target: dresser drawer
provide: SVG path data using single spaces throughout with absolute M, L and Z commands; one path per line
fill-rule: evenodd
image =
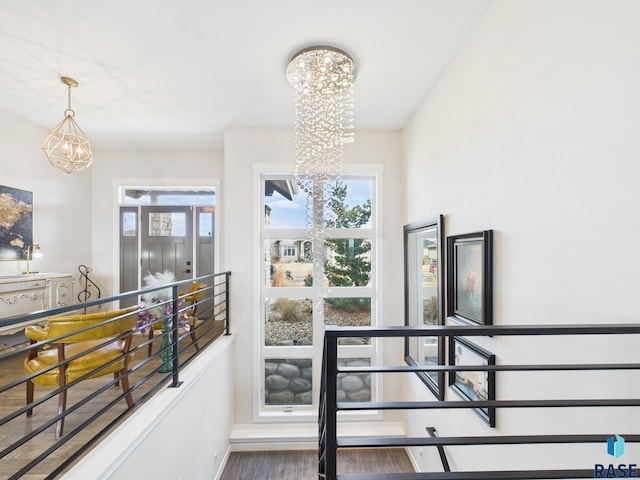
M 45 279 L 41 280 L 15 281 L 4 283 L 0 283 L 0 293 L 17 291 L 24 290 L 44 288 L 46 287 L 46 280 Z
M 31 321 L 24 324 L 1 325 L 3 318 L 31 313 L 36 311 L 52 309 L 73 304 L 74 277 L 70 274 L 61 274 L 38 274 L 34 276 L 25 276 L 5 277 L 0 280 L 0 335 L 16 332 L 24 328 L 26 324 L 42 322 L 44 320 Z

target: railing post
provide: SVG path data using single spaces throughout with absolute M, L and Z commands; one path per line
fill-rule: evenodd
M 230 287 L 230 279 L 229 279 L 231 272 L 225 272 L 225 312 L 226 310 L 225 317 L 225 335 L 229 335 L 230 333 Z
M 179 306 L 178 302 L 179 298 L 178 290 L 178 286 L 174 284 L 172 287 L 172 340 L 171 344 L 172 350 L 172 363 L 173 379 L 170 387 L 178 387 L 183 383 L 179 381 L 179 363 L 178 352 L 179 326 Z
M 327 341 L 325 336 L 323 340 L 323 345 L 320 384 L 319 400 L 318 423 L 318 466 L 319 480 L 324 480 L 326 472 L 326 426 L 327 410 L 326 395 L 327 373 L 326 363 L 327 351 Z
M 326 408 L 326 449 L 325 453 L 326 467 L 326 480 L 336 480 L 337 470 L 337 344 L 338 336 L 325 333 L 325 339 L 327 347 L 326 356 L 326 392 L 325 396 Z
M 438 452 L 442 463 L 443 468 L 445 472 L 451 472 L 450 468 L 446 454 L 442 445 L 437 445 Z M 437 438 L 437 433 L 435 427 L 426 427 L 426 431 L 431 438 Z

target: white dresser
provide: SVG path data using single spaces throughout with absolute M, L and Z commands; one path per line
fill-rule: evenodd
M 74 303 L 74 275 L 65 273 L 38 273 L 32 274 L 0 276 L 0 319 L 17 315 L 30 313 L 35 311 L 56 308 L 69 305 Z M 25 322 L 8 326 L 0 326 L 0 335 L 9 335 L 24 329 L 27 324 L 43 321 L 38 319 L 36 322 Z

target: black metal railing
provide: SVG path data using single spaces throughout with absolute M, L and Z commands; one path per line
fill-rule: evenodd
M 23 360 L 36 351 L 57 351 L 64 338 L 76 335 L 79 331 L 18 346 L 0 353 L 0 447 L 0 478 L 16 479 L 30 473 L 49 480 L 55 478 L 66 470 L 101 439 L 155 393 L 165 387 L 180 387 L 180 371 L 209 345 L 222 335 L 229 335 L 229 315 L 230 271 L 196 278 L 205 285 L 196 297 L 188 297 L 191 280 L 129 292 L 102 299 L 0 320 L 0 328 L 28 324 L 46 325 L 48 317 L 117 310 L 120 302 L 138 304 L 142 298 L 154 299 L 135 311 L 136 326 L 119 336 L 99 341 L 78 353 L 30 374 L 23 373 Z M 121 340 L 130 342 L 129 350 L 60 387 L 36 387 L 33 402 L 25 403 L 25 384 L 39 376 L 63 371 L 75 360 Z M 127 358 L 128 370 L 95 379 L 110 366 Z M 127 315 L 123 314 L 84 329 L 103 328 Z M 57 438 L 54 429 L 61 419 L 66 425 L 64 433 Z M 58 400 L 62 394 L 69 399 L 63 412 L 58 407 Z M 148 335 L 149 329 L 158 329 L 158 335 Z M 32 417 L 25 416 L 33 409 L 36 414 Z M 132 397 L 132 403 L 129 407 L 127 396 Z M 130 389 L 119 388 L 127 383 Z M 195 298 L 188 302 L 184 298 Z
M 640 324 L 617 324 L 612 325 L 444 326 L 370 328 L 364 327 L 327 327 L 324 340 L 319 415 L 319 478 L 324 480 L 427 479 L 431 480 L 472 479 L 529 479 L 594 478 L 594 468 L 563 469 L 494 470 L 451 472 L 444 447 L 494 445 L 573 444 L 605 443 L 612 433 L 572 434 L 537 434 L 470 436 L 438 437 L 433 427 L 426 426 L 427 434 L 423 437 L 338 437 L 338 412 L 355 411 L 414 410 L 434 411 L 440 409 L 500 409 L 522 408 L 526 409 L 555 408 L 570 409 L 590 407 L 640 407 L 640 398 L 609 397 L 605 398 L 572 398 L 463 400 L 337 402 L 337 379 L 339 374 L 367 373 L 372 374 L 429 372 L 495 372 L 580 371 L 588 372 L 640 370 L 640 361 L 637 356 L 638 348 L 632 349 L 628 345 L 619 347 L 637 355 L 625 362 L 605 363 L 583 363 L 573 362 L 549 364 L 443 365 L 418 366 L 406 365 L 359 367 L 340 366 L 338 360 L 339 338 L 354 337 L 402 338 L 417 337 L 439 337 L 443 340 L 450 337 L 509 336 L 551 337 L 559 335 L 581 337 L 589 335 L 601 335 L 627 339 L 629 335 L 640 335 Z M 440 455 L 442 471 L 374 474 L 338 474 L 336 459 L 340 448 L 379 448 L 434 446 Z M 640 442 L 640 436 L 635 430 L 627 433 L 619 432 L 626 442 Z

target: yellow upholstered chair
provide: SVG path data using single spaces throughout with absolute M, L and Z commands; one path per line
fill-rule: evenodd
M 34 384 L 45 386 L 57 386 L 62 389 L 59 395 L 58 414 L 64 413 L 66 407 L 67 389 L 63 389 L 67 384 L 85 375 L 93 378 L 109 374 L 122 375 L 121 383 L 128 407 L 133 405 L 127 373 L 134 353 L 129 354 L 132 338 L 130 333 L 123 338 L 115 338 L 133 330 L 136 325 L 138 306 L 119 310 L 87 314 L 67 315 L 49 317 L 47 325 L 43 327 L 36 325 L 28 326 L 25 330 L 25 334 L 33 344 L 78 331 L 78 333 L 52 341 L 49 349 L 32 348 L 24 362 L 24 371 L 27 376 L 42 371 L 43 373 L 27 381 L 27 404 L 32 404 L 34 395 Z M 47 370 L 52 366 L 98 346 L 99 348 L 57 367 Z M 64 417 L 57 421 L 56 438 L 63 434 Z M 27 416 L 33 415 L 33 408 L 28 408 Z M 110 318 L 115 320 L 107 322 Z M 105 368 L 99 368 L 108 364 Z
M 194 281 L 189 290 L 178 293 L 179 298 L 189 305 L 185 308 L 181 307 L 178 308 L 181 310 L 180 317 L 184 319 L 183 323 L 189 325 L 191 338 L 196 350 L 200 348 L 197 342 L 197 338 L 195 330 L 197 319 L 197 311 L 199 303 L 205 298 L 206 289 L 208 284 Z M 160 319 L 150 327 L 149 330 L 148 356 L 152 355 L 152 339 L 156 333 L 161 334 L 162 321 Z

